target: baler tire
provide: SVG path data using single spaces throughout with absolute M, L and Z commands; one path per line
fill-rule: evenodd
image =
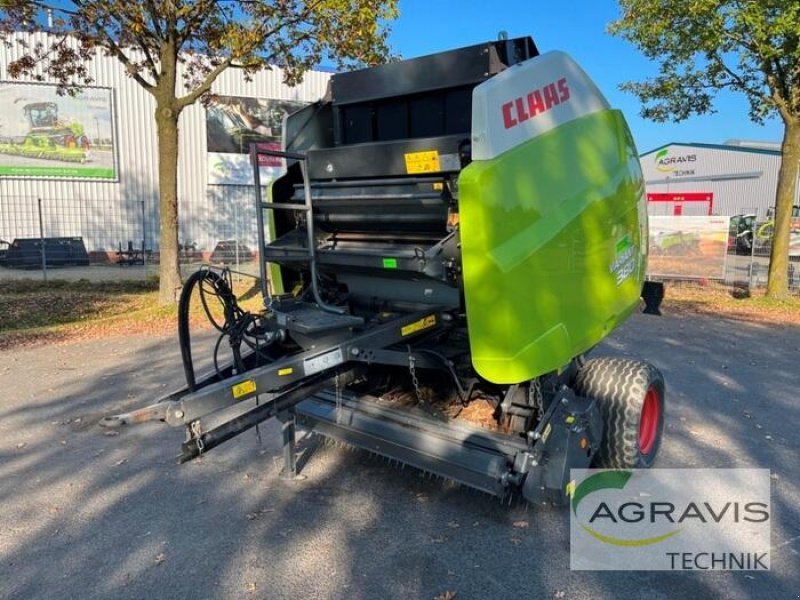
M 665 406 L 665 383 L 662 373 L 649 363 L 619 358 L 599 358 L 588 360 L 578 373 L 575 382 L 575 391 L 578 395 L 596 399 L 604 422 L 604 432 L 598 451 L 593 460 L 593 467 L 618 469 L 649 468 L 655 461 L 663 437 Z

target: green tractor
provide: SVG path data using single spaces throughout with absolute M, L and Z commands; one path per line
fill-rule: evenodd
M 16 153 L 29 157 L 74 162 L 85 162 L 89 155 L 90 141 L 82 124 L 74 121 L 69 122 L 58 119 L 58 105 L 53 102 L 39 102 L 25 105 L 22 110 L 29 124 L 30 129 L 22 145 L 16 147 Z

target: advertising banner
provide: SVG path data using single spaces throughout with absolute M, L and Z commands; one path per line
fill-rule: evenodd
M 118 178 L 114 142 L 113 97 L 111 88 L 86 87 L 75 96 L 57 94 L 57 86 L 52 85 L 9 82 L 0 82 L 0 177 L 63 178 L 114 180 Z
M 279 150 L 281 146 L 282 123 L 285 116 L 303 107 L 306 103 L 294 101 L 261 99 L 235 96 L 216 96 L 206 107 L 207 143 L 210 185 L 253 185 L 253 176 L 249 153 L 250 144 L 255 142 L 267 149 Z M 266 183 L 283 173 L 283 161 L 273 157 L 261 156 L 260 175 L 262 183 Z
M 729 217 L 711 216 L 650 216 L 649 221 L 649 252 L 648 275 L 658 277 L 724 279 L 729 229 Z

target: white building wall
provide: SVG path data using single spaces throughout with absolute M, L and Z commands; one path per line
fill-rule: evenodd
M 133 239 L 138 246 L 144 232 L 148 247 L 157 248 L 158 232 L 158 177 L 156 135 L 154 117 L 155 103 L 153 97 L 126 75 L 119 61 L 99 54 L 88 66 L 95 86 L 113 88 L 115 115 L 115 148 L 119 174 L 117 182 L 0 177 L 0 238 L 10 240 L 16 237 L 39 237 L 37 199 L 42 200 L 45 236 L 82 235 L 89 251 L 111 251 Z M 180 119 L 180 141 L 178 183 L 180 225 L 179 239 L 195 242 L 200 250 L 212 251 L 218 240 L 237 238 L 255 249 L 255 216 L 252 186 L 208 185 L 205 108 L 199 102 L 184 110 Z M 308 72 L 302 84 L 292 88 L 282 83 L 282 70 L 276 68 L 256 74 L 251 82 L 246 82 L 238 70 L 230 70 L 220 76 L 212 90 L 215 94 L 312 102 L 324 95 L 330 73 Z M 0 44 L 0 81 L 15 81 L 8 76 L 7 64 L 16 57 L 14 50 Z M 44 34 L 29 36 L 29 42 L 47 41 Z M 239 217 L 239 224 L 232 223 L 233 215 Z

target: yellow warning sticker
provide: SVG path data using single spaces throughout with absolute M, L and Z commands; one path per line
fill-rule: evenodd
M 401 336 L 407 336 L 420 331 L 431 327 L 436 324 L 436 315 L 430 315 L 401 328 Z
M 548 423 L 545 428 L 542 435 L 542 443 L 546 442 L 552 430 L 552 427 L 550 423 Z
M 242 397 L 255 392 L 256 390 L 256 384 L 254 380 L 246 380 L 231 387 L 233 398 L 238 399 Z
M 414 152 L 404 154 L 407 173 L 411 174 L 432 173 L 441 171 L 438 151 L 434 150 L 430 151 Z
M 278 376 L 285 376 L 289 375 L 293 373 L 293 368 L 289 367 L 287 368 L 283 368 L 278 370 Z

